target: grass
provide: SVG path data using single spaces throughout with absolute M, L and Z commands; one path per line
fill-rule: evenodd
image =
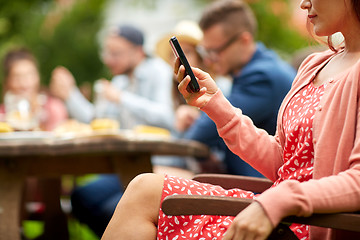
M 99 240 L 99 237 L 86 225 L 81 223 L 74 218 L 70 217 L 69 216 L 68 221 L 69 240 Z M 86 184 L 96 179 L 98 175 L 96 174 L 86 174 L 88 175 L 73 177 L 75 176 L 62 176 L 62 187 L 64 191 L 70 193 L 75 183 L 76 186 L 81 186 Z M 43 233 L 44 229 L 44 222 L 40 221 L 30 220 L 25 220 L 22 224 L 23 233 L 26 238 L 30 240 L 39 237 Z M 67 198 L 70 196 L 66 196 L 63 198 Z
M 69 219 L 68 221 L 69 239 L 72 240 L 99 240 L 99 237 L 90 229 L 86 226 L 87 225 L 82 224 L 75 219 Z M 43 232 L 44 228 L 44 223 L 40 221 L 33 221 L 27 220 L 23 222 L 23 226 L 24 236 L 28 239 L 35 239 L 40 236 Z

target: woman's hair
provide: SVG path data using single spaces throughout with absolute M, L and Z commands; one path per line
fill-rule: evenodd
M 34 56 L 28 49 L 24 48 L 18 48 L 20 49 L 15 49 L 10 51 L 6 54 L 4 58 L 3 63 L 4 80 L 6 81 L 7 78 L 10 73 L 13 64 L 21 60 L 26 60 L 30 61 L 34 63 L 37 68 L 38 66 L 37 62 Z
M 352 1 L 352 6 L 354 9 L 354 11 L 359 21 L 360 24 L 360 0 L 352 0 L 351 3 Z
M 335 52 L 336 52 L 340 49 L 335 47 L 337 46 L 334 46 L 333 40 L 332 36 L 328 36 L 327 41 L 325 42 L 322 40 L 314 36 L 316 35 L 313 32 L 312 28 L 309 23 L 308 21 L 307 23 L 307 27 L 312 36 L 318 41 L 322 43 L 323 43 L 327 44 L 330 49 Z M 356 16 L 358 20 L 358 21 L 360 25 L 360 0 L 351 0 L 351 6 L 348 6 L 353 9 Z

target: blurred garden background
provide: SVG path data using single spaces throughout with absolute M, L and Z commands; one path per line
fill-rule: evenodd
M 133 23 L 143 29 L 146 35 L 146 49 L 149 54 L 153 53 L 154 43 L 164 34 L 170 31 L 178 21 L 185 19 L 198 20 L 204 7 L 212 0 L 66 0 L 0 0 L 0 60 L 10 48 L 23 46 L 32 50 L 39 62 L 42 82 L 45 87 L 49 83 L 51 72 L 57 65 L 62 65 L 68 68 L 74 75 L 78 85 L 91 86 L 95 80 L 103 77 L 110 78 L 109 74 L 100 59 L 102 30 L 107 26 L 122 23 Z M 314 43 L 307 35 L 305 25 L 305 20 L 299 11 L 299 0 L 247 0 L 257 16 L 259 26 L 258 39 L 277 52 L 286 60 L 290 61 L 295 52 Z M 69 222 L 70 236 L 72 240 L 79 239 L 97 239 L 93 233 L 72 218 Z M 41 234 L 41 223 L 33 222 L 24 222 L 24 228 L 25 234 L 30 240 Z M 0 77 L 2 82 L 3 75 L 1 73 Z
M 90 84 L 100 77 L 110 77 L 99 57 L 102 29 L 108 25 L 112 25 L 122 22 L 130 22 L 134 23 L 144 30 L 147 39 L 146 44 L 147 51 L 151 54 L 156 40 L 174 27 L 177 21 L 184 19 L 198 20 L 204 6 L 212 0 L 186 0 L 182 1 L 170 0 L 18 0 L 14 1 L 0 0 L 0 59 L 11 48 L 18 46 L 25 46 L 32 50 L 38 59 L 42 77 L 42 84 L 47 85 L 52 70 L 58 65 L 62 65 L 70 69 L 74 74 L 78 84 Z M 276 50 L 283 58 L 288 58 L 297 50 L 310 44 L 310 40 L 303 32 L 304 21 L 293 16 L 299 4 L 297 0 L 247 0 L 255 12 L 259 22 L 259 28 L 258 39 L 264 42 L 267 46 Z

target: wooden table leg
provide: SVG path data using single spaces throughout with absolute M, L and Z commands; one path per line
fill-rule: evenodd
M 41 187 L 43 198 L 45 205 L 44 220 L 45 224 L 44 233 L 44 239 L 61 240 L 68 240 L 69 238 L 68 228 L 67 221 L 67 217 L 61 208 L 60 202 L 61 192 L 61 178 L 45 178 L 40 180 Z
M 119 174 L 119 177 L 122 183 L 125 188 L 133 178 L 139 174 L 152 172 L 151 155 L 150 153 L 146 153 L 142 154 L 137 153 L 136 155 L 122 156 L 115 156 L 113 159 L 113 163 L 115 172 Z
M 23 176 L 16 171 L 11 171 L 10 167 L 2 161 L 0 161 L 0 239 L 20 240 L 20 212 L 22 192 L 23 182 Z

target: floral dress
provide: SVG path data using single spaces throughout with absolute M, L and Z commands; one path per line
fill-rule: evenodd
M 313 173 L 314 153 L 312 141 L 312 126 L 314 115 L 324 91 L 325 85 L 317 87 L 310 83 L 297 93 L 292 99 L 285 110 L 283 117 L 284 130 L 286 139 L 284 149 L 284 164 L 279 168 L 278 173 L 279 179 L 273 183 L 273 187 L 277 185 L 281 182 L 288 179 L 294 179 L 300 181 L 306 181 L 312 178 Z M 159 216 L 157 240 L 164 240 L 188 239 L 211 240 L 222 239 L 223 235 L 227 230 L 235 217 L 227 216 L 194 215 L 184 216 L 166 216 L 160 208 Z M 215 185 L 201 183 L 191 180 L 166 175 L 163 188 L 162 202 L 166 196 L 179 194 L 196 195 L 205 195 L 228 196 L 240 198 L 256 198 L 255 194 L 251 192 L 238 189 L 233 189 L 227 190 Z M 292 224 L 291 228 L 300 240 L 304 240 L 309 238 L 309 226 L 300 224 Z

